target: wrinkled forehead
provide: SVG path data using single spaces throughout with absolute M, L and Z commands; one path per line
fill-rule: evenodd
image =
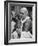
M 25 11 L 24 10 L 20 10 L 21 13 L 25 13 Z

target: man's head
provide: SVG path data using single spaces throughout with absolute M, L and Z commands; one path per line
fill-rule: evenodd
M 20 9 L 20 15 L 23 15 L 21 16 L 26 17 L 28 14 L 28 12 L 27 8 L 24 7 Z

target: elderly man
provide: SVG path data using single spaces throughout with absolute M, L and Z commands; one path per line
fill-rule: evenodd
M 15 20 L 17 21 L 15 27 L 16 28 L 12 31 L 14 31 L 12 35 L 14 39 L 17 38 L 15 39 L 20 38 L 31 38 L 32 36 L 30 32 L 31 25 L 32 25 L 30 17 L 28 16 L 28 12 L 27 8 L 24 7 L 20 9 L 20 16 L 18 15 L 14 18 L 17 18 Z M 21 18 L 20 19 L 20 17 L 21 17 Z M 20 24 L 20 22 L 21 22 L 21 23 Z
M 22 24 L 22 29 L 21 38 L 25 38 L 23 37 L 27 38 L 31 38 L 32 36 L 30 32 L 31 30 L 30 29 L 32 25 L 32 23 L 30 17 L 28 16 L 28 12 L 27 8 L 24 7 L 20 9 L 20 14 L 22 17 L 22 22 L 21 20 Z

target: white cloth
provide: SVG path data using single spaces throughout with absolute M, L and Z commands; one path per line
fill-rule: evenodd
M 32 38 L 32 36 L 30 32 L 23 31 L 25 32 L 21 32 L 21 38 Z

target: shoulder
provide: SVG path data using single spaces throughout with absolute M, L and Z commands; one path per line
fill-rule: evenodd
M 31 20 L 29 16 L 26 21 L 27 22 L 29 22 L 30 24 Z

